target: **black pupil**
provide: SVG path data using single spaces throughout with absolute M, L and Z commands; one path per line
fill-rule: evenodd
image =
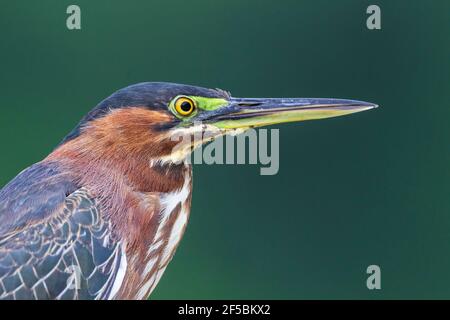
M 188 112 L 190 111 L 192 107 L 190 102 L 186 101 L 182 102 L 182 103 L 180 107 L 181 107 L 181 110 L 185 111 L 183 112 Z

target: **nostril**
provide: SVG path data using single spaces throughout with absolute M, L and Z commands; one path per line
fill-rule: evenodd
M 258 106 L 262 104 L 259 102 L 246 102 L 244 103 L 238 103 L 238 106 L 244 106 L 242 107 L 246 106 L 249 107 L 254 106 Z

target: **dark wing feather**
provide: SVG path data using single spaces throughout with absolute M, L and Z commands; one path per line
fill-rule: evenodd
M 38 220 L 30 218 L 31 223 L 16 229 L 0 235 L 0 299 L 108 299 L 116 292 L 123 278 L 124 256 L 121 243 L 111 234 L 109 222 L 102 218 L 98 205 L 85 188 L 81 188 L 68 195 L 53 212 L 40 215 Z M 31 209 L 27 206 L 27 211 L 34 217 Z M 3 221 L 0 211 L 0 223 Z
M 34 221 L 39 221 L 43 219 L 59 208 L 63 203 L 66 196 L 79 188 L 73 182 L 68 173 L 58 169 L 57 163 L 47 162 L 41 162 L 31 166 L 23 171 L 11 181 L 6 186 L 0 190 L 0 236 L 12 229 L 18 229 Z

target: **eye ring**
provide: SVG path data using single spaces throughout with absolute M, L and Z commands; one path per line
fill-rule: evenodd
M 177 113 L 182 116 L 187 116 L 191 115 L 194 111 L 195 110 L 195 106 L 194 102 L 190 98 L 184 97 L 180 97 L 174 102 L 174 107 Z

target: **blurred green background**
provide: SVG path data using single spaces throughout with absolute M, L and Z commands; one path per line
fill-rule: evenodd
M 46 156 L 90 108 L 119 88 L 142 81 L 169 81 L 230 90 L 234 96 L 262 97 L 333 97 L 358 99 L 379 103 L 380 109 L 345 117 L 277 126 L 280 130 L 280 172 L 274 176 L 259 176 L 259 165 L 195 166 L 193 206 L 189 226 L 177 253 L 153 295 L 155 299 L 239 298 L 272 299 L 309 299 L 450 298 L 450 18 L 450 1 L 363 1 L 359 0 L 257 1 L 232 0 L 198 1 L 117 1 L 59 0 L 19 1 L 0 3 L 0 184 L 4 185 L 21 170 Z M 69 31 L 66 27 L 66 9 L 71 3 L 81 6 L 82 31 Z M 366 267 L 372 264 L 380 265 L 382 274 L 382 290 L 369 291 L 366 287 Z M 382 30 L 372 31 L 366 28 L 366 9 L 371 3 L 381 6 Z

